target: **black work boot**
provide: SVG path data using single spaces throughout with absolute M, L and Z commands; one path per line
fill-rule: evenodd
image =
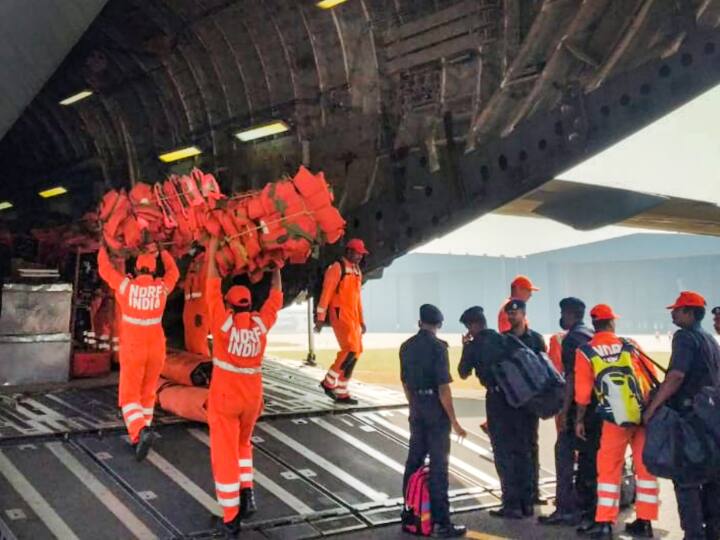
M 651 521 L 641 519 L 637 519 L 633 522 L 625 524 L 625 531 L 635 537 L 650 538 L 654 537 Z
M 579 516 L 574 513 L 562 513 L 560 510 L 556 510 L 549 515 L 539 516 L 537 521 L 540 525 L 555 526 L 555 525 L 562 526 L 577 526 L 579 522 Z
M 334 401 L 338 399 L 334 391 L 326 386 L 322 381 L 319 385 L 326 395 Z
M 450 523 L 444 524 L 446 525 L 434 524 L 432 532 L 432 537 L 439 538 L 447 538 L 462 537 L 466 535 L 467 530 L 466 526 L 462 525 L 457 525 Z
M 254 494 L 253 488 L 245 488 L 241 490 L 240 497 L 240 509 L 238 515 L 240 519 L 245 519 L 249 517 L 254 514 L 257 510 Z
M 336 397 L 335 400 L 338 403 L 349 405 L 356 405 L 358 404 L 358 400 L 350 396 L 346 396 L 344 397 Z
M 595 522 L 594 525 L 583 532 L 582 535 L 595 540 L 611 540 L 613 537 L 613 532 L 611 523 L 603 522 Z
M 233 540 L 237 538 L 240 532 L 241 527 L 240 514 L 237 514 L 234 519 L 229 522 L 225 522 L 220 520 L 217 531 L 217 535 L 213 536 L 229 540 Z
M 135 453 L 136 461 L 140 462 L 144 460 L 147 456 L 152 446 L 154 438 L 154 434 L 149 427 L 146 427 L 141 430 L 138 442 L 135 447 Z
M 518 520 L 523 518 L 523 513 L 521 509 L 502 507 L 497 509 L 493 509 L 489 511 L 490 516 L 495 517 L 506 519 Z

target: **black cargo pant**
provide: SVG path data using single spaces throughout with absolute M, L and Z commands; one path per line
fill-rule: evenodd
M 534 467 L 532 451 L 533 441 L 533 427 L 537 422 L 536 417 L 521 409 L 510 407 L 501 391 L 490 388 L 487 393 L 486 404 L 488 427 L 494 455 L 495 465 L 501 484 L 503 507 L 512 510 L 528 510 L 532 508 Z
M 602 427 L 602 420 L 594 414 L 588 414 L 585 419 L 586 435 L 586 441 L 578 440 L 575 434 L 575 416 L 573 410 L 568 416 L 566 426 L 558 434 L 555 446 L 556 492 L 556 506 L 559 513 L 567 515 L 581 513 L 587 517 L 594 518 L 597 499 L 597 454 L 599 450 Z M 575 454 L 577 450 L 577 471 L 575 471 Z
M 403 494 L 405 494 L 410 476 L 423 465 L 428 455 L 430 460 L 429 471 L 429 486 L 432 520 L 434 524 L 446 525 L 450 523 L 448 492 L 448 468 L 450 448 L 450 422 L 436 394 L 431 395 L 411 395 L 409 424 L 410 428 L 410 437 L 408 457 L 406 462 L 403 480 Z
M 700 484 L 681 484 L 674 482 L 676 496 L 681 525 L 685 535 L 685 540 L 720 540 L 720 479 L 711 482 Z

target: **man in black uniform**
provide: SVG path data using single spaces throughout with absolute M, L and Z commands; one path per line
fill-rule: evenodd
M 533 481 L 532 440 L 533 425 L 537 425 L 537 418 L 525 411 L 510 406 L 494 378 L 493 366 L 520 347 L 527 345 L 534 350 L 544 350 L 545 345 L 542 336 L 528 329 L 525 322 L 525 302 L 518 300 L 512 300 L 504 307 L 513 328 L 506 336 L 486 328 L 486 322 L 482 309 L 476 306 L 465 311 L 460 320 L 469 331 L 463 351 L 458 370 L 461 378 L 467 378 L 473 370 L 487 390 L 486 401 L 486 411 L 489 433 L 494 454 L 496 469 L 501 483 L 503 507 L 490 512 L 492 516 L 510 519 L 520 519 L 533 513 L 532 485 Z
M 505 310 L 512 328 L 504 334 L 516 337 L 536 353 L 542 352 L 547 354 L 547 347 L 542 335 L 530 329 L 527 323 L 526 312 L 526 302 L 518 302 L 506 304 Z M 529 426 L 531 437 L 532 477 L 531 487 L 533 504 L 542 504 L 539 495 L 539 417 L 531 415 Z M 529 511 L 525 511 L 525 515 L 532 515 L 532 506 Z
M 720 383 L 720 349 L 715 339 L 701 328 L 701 322 L 705 315 L 705 300 L 700 294 L 690 291 L 683 291 L 671 307 L 673 323 L 680 328 L 674 335 L 672 345 L 672 352 L 668 371 L 663 382 L 644 414 L 643 420 L 646 425 L 663 403 L 681 413 L 691 410 L 694 396 L 704 387 Z M 686 540 L 718 540 L 720 536 L 720 472 L 717 478 L 701 484 L 687 484 L 674 482 L 676 496 L 681 524 Z
M 714 328 L 717 334 L 720 334 L 720 306 L 717 306 L 712 309 L 712 313 L 714 317 Z
M 450 433 L 451 427 L 459 437 L 466 437 L 466 432 L 459 424 L 455 415 L 450 387 L 452 380 L 449 371 L 448 344 L 435 337 L 444 317 L 438 308 L 427 303 L 420 307 L 419 332 L 402 344 L 400 349 L 401 379 L 410 409 L 409 420 L 411 436 L 410 445 L 403 481 L 403 493 L 405 493 L 410 476 L 424 464 L 428 455 L 430 460 L 430 471 L 429 486 L 434 537 L 446 538 L 464 536 L 466 532 L 466 527 L 452 524 L 450 520 L 448 494 L 448 466 L 450 447 Z
M 593 335 L 592 330 L 584 325 L 585 304 L 579 298 L 570 297 L 560 300 L 561 317 L 559 326 L 568 332 L 562 342 L 562 360 L 566 381 L 566 395 L 563 409 L 557 417 L 558 433 L 555 449 L 556 483 L 556 510 L 548 516 L 541 516 L 538 521 L 546 525 L 576 525 L 582 519 L 579 531 L 585 531 L 594 524 L 597 478 L 596 457 L 599 446 L 602 423 L 594 412 L 595 404 L 594 400 L 588 407 L 585 419 L 586 433 L 586 441 L 579 441 L 575 435 L 574 375 L 575 371 L 575 355 L 577 348 L 590 340 Z M 575 474 L 575 453 L 577 449 L 578 470 Z

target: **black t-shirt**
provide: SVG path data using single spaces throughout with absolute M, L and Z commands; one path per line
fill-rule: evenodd
M 562 342 L 562 360 L 564 371 L 566 378 L 571 376 L 574 377 L 575 369 L 575 361 L 576 351 L 578 347 L 586 343 L 591 340 L 594 332 L 580 321 L 568 331 Z
M 547 352 L 547 347 L 543 336 L 539 333 L 527 328 L 525 333 L 520 336 L 516 336 L 523 344 L 531 349 L 536 353 Z M 512 338 L 513 334 L 512 331 L 508 331 L 503 334 L 509 337 L 507 341 L 510 353 L 512 353 L 516 348 L 522 346 Z
M 494 386 L 496 383 L 491 368 L 494 363 L 499 362 L 506 353 L 505 338 L 494 330 L 488 329 L 482 331 L 471 341 L 464 345 L 461 358 L 458 369 L 461 378 L 466 378 L 474 370 L 477 377 L 484 386 Z
M 676 409 L 686 408 L 692 404 L 692 400 L 702 387 L 712 385 L 717 372 L 720 367 L 720 349 L 715 339 L 697 324 L 693 328 L 678 330 L 674 335 L 672 345 L 672 353 L 668 370 L 682 372 L 685 376 L 682 384 L 678 390 L 669 400 L 669 405 Z
M 436 390 L 440 386 L 452 382 L 449 369 L 448 344 L 434 336 L 431 332 L 421 329 L 416 335 L 410 338 L 401 345 L 399 354 L 401 366 L 401 379 L 410 391 L 432 389 Z

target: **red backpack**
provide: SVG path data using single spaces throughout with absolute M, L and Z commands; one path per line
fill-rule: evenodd
M 429 468 L 426 466 L 421 466 L 409 479 L 405 496 L 405 504 L 402 515 L 402 530 L 408 533 L 420 536 L 430 536 L 432 533 L 432 523 L 430 507 L 429 480 Z

